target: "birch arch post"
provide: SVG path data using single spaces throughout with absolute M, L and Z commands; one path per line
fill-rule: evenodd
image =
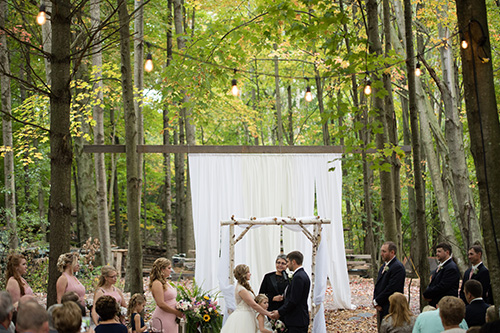
M 221 226 L 229 226 L 229 280 L 230 284 L 234 283 L 234 250 L 236 243 L 240 241 L 251 228 L 255 226 L 299 226 L 302 232 L 310 241 L 312 246 L 311 283 L 311 291 L 310 295 L 311 299 L 312 314 L 311 319 L 311 326 L 313 326 L 314 319 L 320 307 L 314 303 L 315 274 L 316 262 L 316 256 L 321 240 L 322 224 L 331 224 L 330 219 L 321 219 L 321 217 L 297 219 L 293 217 L 283 218 L 285 217 L 277 217 L 267 220 L 258 220 L 254 217 L 249 219 L 235 218 L 233 215 L 229 221 L 221 221 Z M 236 238 L 235 231 L 235 226 L 247 226 Z M 313 231 L 312 233 L 305 227 L 309 225 L 313 225 Z

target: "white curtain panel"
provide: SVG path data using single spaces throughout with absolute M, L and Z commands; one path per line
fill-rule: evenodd
M 324 300 L 328 275 L 332 285 L 334 296 L 334 306 L 338 308 L 351 308 L 349 283 L 345 258 L 341 212 L 341 192 L 342 180 L 340 158 L 340 154 L 287 154 L 283 155 L 265 154 L 189 154 L 189 165 L 193 203 L 193 213 L 197 259 L 195 275 L 196 281 L 208 290 L 216 289 L 221 291 L 225 309 L 234 309 L 234 287 L 229 280 L 229 226 L 220 227 L 220 220 L 230 220 L 231 216 L 245 218 L 271 216 L 315 216 L 314 205 L 316 192 L 317 212 L 320 216 L 331 220 L 333 224 L 323 226 L 322 242 L 317 255 L 316 270 L 316 288 L 313 302 L 319 306 Z M 275 270 L 274 262 L 279 250 L 280 226 L 266 226 L 251 229 L 235 247 L 235 264 L 246 263 L 253 274 L 250 283 L 257 294 L 263 274 Z M 294 228 L 283 228 L 285 253 L 295 250 L 301 251 L 304 255 L 304 267 L 310 275 L 311 267 L 312 245 L 300 230 L 288 230 Z M 316 317 L 313 332 L 326 332 L 322 306 Z M 245 229 L 235 227 L 235 238 Z M 327 172 L 334 165 L 335 172 Z

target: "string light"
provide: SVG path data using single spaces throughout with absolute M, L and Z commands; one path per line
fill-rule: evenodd
M 367 79 L 366 84 L 364 90 L 364 94 L 366 95 L 370 95 L 372 92 L 371 84 L 371 80 L 369 79 Z
M 40 25 L 44 25 L 46 22 L 46 7 L 43 3 L 39 8 L 39 12 L 36 18 L 36 22 Z
M 154 66 L 153 67 L 152 54 L 150 53 L 148 53 L 146 58 L 146 62 L 145 63 L 144 68 L 147 72 L 151 72 L 152 71 Z
M 415 72 L 415 74 L 418 78 L 422 73 L 421 66 L 419 62 L 416 65 Z
M 231 91 L 232 95 L 236 97 L 237 96 L 239 95 L 239 90 L 237 86 L 237 81 L 236 79 L 232 79 L 232 86 Z
M 462 49 L 467 49 L 468 47 L 468 43 L 464 37 L 462 37 L 461 40 L 461 45 Z
M 313 95 L 312 95 L 310 86 L 307 86 L 305 95 L 305 99 L 307 102 L 311 102 L 313 99 Z

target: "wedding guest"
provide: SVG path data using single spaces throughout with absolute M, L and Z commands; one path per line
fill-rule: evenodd
M 6 291 L 11 295 L 13 304 L 16 306 L 20 298 L 25 295 L 35 296 L 31 288 L 23 277 L 23 276 L 27 271 L 27 262 L 24 256 L 19 254 L 10 254 L 7 259 L 6 276 Z
M 14 310 L 14 308 L 11 295 L 6 291 L 1 291 L 0 294 L 0 333 L 12 333 L 11 328 L 12 319 Z
M 48 325 L 49 316 L 46 310 L 33 299 L 28 299 L 27 301 L 19 303 L 18 312 L 17 311 L 16 332 L 19 333 L 49 333 L 49 323 Z
M 466 332 L 466 330 L 459 327 L 459 325 L 465 317 L 465 304 L 460 298 L 452 296 L 445 296 L 439 301 L 438 306 L 440 310 L 440 315 L 443 326 L 445 330 L 443 332 L 455 333 Z
M 58 333 L 56 328 L 55 327 L 53 319 L 53 311 L 57 308 L 62 306 L 62 304 L 55 303 L 57 304 L 52 304 L 47 310 L 49 317 L 49 322 L 48 320 L 49 328 L 49 333 Z
M 436 246 L 436 256 L 439 262 L 439 264 L 431 276 L 431 280 L 427 288 L 423 293 L 423 297 L 428 301 L 430 305 L 435 306 L 439 301 L 439 300 L 445 296 L 457 296 L 460 278 L 460 273 L 456 264 L 453 259 L 451 246 L 446 243 L 441 243 Z
M 172 268 L 170 260 L 163 258 L 157 258 L 154 263 L 151 271 L 149 287 L 152 292 L 153 297 L 156 303 L 156 307 L 153 313 L 151 321 L 153 328 L 156 332 L 160 332 L 163 328 L 163 332 L 178 332 L 178 325 L 176 321 L 176 317 L 183 317 L 183 313 L 176 309 L 176 300 L 177 292 L 175 288 L 167 283 L 167 279 L 171 274 Z
M 464 288 L 464 292 L 467 302 L 465 319 L 469 327 L 474 326 L 481 326 L 485 324 L 486 320 L 486 313 L 489 306 L 482 298 L 483 293 L 482 286 L 480 282 L 476 280 L 468 280 L 465 284 Z
M 439 314 L 439 309 L 423 312 L 419 314 L 415 322 L 412 333 L 439 333 L 443 332 L 444 328 Z M 467 330 L 468 326 L 464 318 L 460 324 L 460 328 Z
M 255 298 L 253 290 L 250 285 L 249 282 L 251 274 L 248 265 L 240 264 L 235 267 L 234 272 L 234 276 L 237 281 L 237 284 L 235 288 L 235 297 L 237 306 L 234 312 L 232 312 L 222 328 L 221 333 L 232 333 L 236 332 L 241 333 L 255 333 L 257 329 L 256 322 L 256 312 L 265 316 L 269 316 L 272 314 L 264 309 L 255 302 Z
M 499 320 L 500 319 L 499 316 L 498 312 L 496 310 L 494 305 L 492 305 L 488 307 L 485 318 L 486 322 L 487 323 Z
M 112 266 L 103 266 L 101 269 L 101 274 L 94 295 L 94 305 L 101 296 L 105 295 L 109 295 L 115 298 L 118 304 L 122 307 L 126 307 L 127 305 L 123 295 L 122 291 L 114 285 L 116 283 L 118 276 L 117 270 Z M 98 323 L 98 316 L 93 307 L 91 315 L 94 323 Z
M 82 322 L 82 317 L 81 310 L 77 303 L 72 301 L 68 301 L 53 310 L 53 320 L 54 326 L 58 333 L 76 333 L 80 331 Z
M 286 273 L 287 263 L 286 256 L 285 254 L 281 254 L 277 256 L 275 263 L 276 271 L 268 273 L 265 275 L 260 286 L 259 294 L 264 294 L 268 297 L 269 301 L 269 306 L 268 311 L 276 310 L 284 304 L 284 292 L 286 288 L 290 285 L 289 279 Z
M 74 273 L 79 271 L 79 261 L 78 263 L 79 255 L 71 252 L 60 255 L 58 259 L 57 266 L 60 272 L 63 272 L 56 282 L 57 302 L 61 304 L 61 299 L 64 294 L 69 291 L 74 291 L 79 297 L 79 302 L 85 307 L 85 288 L 74 274 Z
M 390 305 L 389 296 L 396 292 L 403 293 L 406 274 L 404 266 L 396 257 L 397 246 L 394 242 L 388 241 L 381 246 L 380 253 L 382 259 L 385 263 L 380 267 L 374 290 L 373 304 L 377 311 L 377 316 L 378 324 L 380 324 L 381 320 L 388 314 Z
M 460 298 L 468 305 L 465 295 L 464 290 L 464 286 L 467 281 L 472 279 L 480 282 L 482 286 L 483 292 L 482 297 L 485 302 L 489 304 L 493 304 L 493 300 L 492 296 L 489 271 L 483 263 L 482 260 L 482 255 L 483 251 L 481 246 L 475 245 L 470 247 L 468 251 L 468 257 L 470 262 L 472 266 L 466 270 L 463 276 L 462 285 L 460 291 Z
M 398 292 L 396 292 L 389 297 L 390 306 L 389 310 L 389 314 L 382 320 L 380 330 L 379 332 L 386 333 L 392 332 L 397 333 L 411 333 L 415 323 L 416 317 L 412 313 L 409 308 L 408 302 L 406 296 Z
M 97 299 L 95 306 L 95 309 L 101 320 L 95 329 L 95 333 L 128 333 L 127 327 L 119 322 L 118 316 L 120 312 L 120 308 L 115 298 L 109 295 L 104 295 Z
M 80 297 L 73 291 L 69 291 L 64 294 L 61 299 L 61 303 L 63 304 L 71 301 L 77 303 L 81 310 L 82 316 L 86 316 L 86 309 L 79 301 Z

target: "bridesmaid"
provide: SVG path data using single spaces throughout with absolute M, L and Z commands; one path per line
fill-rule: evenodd
M 71 252 L 60 255 L 58 259 L 57 266 L 60 272 L 62 272 L 56 283 L 57 298 L 57 302 L 61 304 L 61 299 L 64 294 L 69 291 L 73 291 L 79 296 L 79 300 L 82 305 L 85 306 L 85 288 L 77 278 L 74 273 L 79 271 L 79 263 L 78 261 L 79 257 L 78 253 L 73 253 Z
M 24 256 L 19 254 L 10 254 L 7 259 L 6 278 L 7 283 L 6 287 L 6 291 L 11 295 L 13 304 L 16 304 L 22 296 L 26 295 L 35 296 L 31 288 L 23 277 L 23 276 L 27 271 L 27 264 L 26 260 Z
M 96 302 L 101 296 L 105 295 L 109 295 L 115 298 L 118 305 L 122 307 L 127 307 L 122 291 L 114 285 L 116 283 L 118 276 L 116 269 L 112 266 L 103 266 L 101 269 L 101 275 L 98 282 L 96 290 L 94 294 L 94 300 L 93 304 L 96 304 Z M 91 315 L 94 323 L 98 323 L 98 316 L 93 306 Z
M 167 283 L 166 279 L 170 276 L 172 269 L 171 262 L 165 258 L 158 258 L 154 263 L 151 271 L 149 287 L 156 302 L 156 307 L 151 320 L 151 324 L 155 332 L 161 332 L 162 328 L 164 333 L 169 333 L 178 332 L 178 326 L 176 322 L 176 317 L 183 317 L 183 313 L 176 309 L 176 299 L 177 293 L 175 288 Z

